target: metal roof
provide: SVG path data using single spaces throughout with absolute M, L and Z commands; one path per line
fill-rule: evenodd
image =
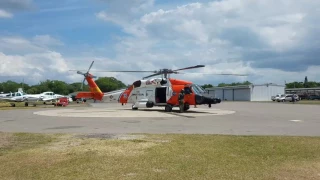
M 250 89 L 251 87 L 251 85 L 241 85 L 237 86 L 229 86 L 219 87 L 205 88 L 205 90 L 209 90 L 224 89 Z
M 275 86 L 286 87 L 283 85 L 279 85 L 271 83 L 267 83 L 265 84 L 256 84 L 246 85 L 230 86 L 219 87 L 205 88 L 205 90 L 209 90 L 224 89 L 250 89 L 251 87 L 258 86 Z
M 320 87 L 316 87 L 314 88 L 286 88 L 285 90 L 295 91 L 298 90 L 320 90 Z

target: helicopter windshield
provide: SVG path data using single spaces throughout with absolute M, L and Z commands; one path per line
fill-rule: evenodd
M 201 86 L 194 84 L 192 84 L 192 89 L 195 94 L 200 94 L 205 93 L 205 91 Z

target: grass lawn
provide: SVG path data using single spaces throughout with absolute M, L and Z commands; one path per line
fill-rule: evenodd
M 90 137 L 77 135 L 57 134 L 0 133 L 0 179 L 225 179 L 288 179 L 292 180 L 299 179 L 320 179 L 320 137 L 290 137 L 240 136 L 206 135 L 136 135 L 137 139 L 101 137 Z

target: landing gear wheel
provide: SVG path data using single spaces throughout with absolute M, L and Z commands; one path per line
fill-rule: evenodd
M 135 108 L 133 104 L 132 106 L 132 110 L 138 110 L 138 108 L 136 106 Z
M 186 111 L 190 109 L 190 105 L 189 104 L 185 104 L 184 107 L 184 111 Z
M 209 104 L 208 107 L 211 108 L 211 104 Z
M 25 107 L 28 107 L 28 102 L 25 102 Z
M 170 105 L 166 105 L 165 108 L 166 113 L 167 112 L 171 112 L 172 110 L 172 106 Z

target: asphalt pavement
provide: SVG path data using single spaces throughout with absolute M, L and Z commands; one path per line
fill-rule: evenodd
M 320 105 L 289 104 L 285 103 L 269 103 L 247 102 L 223 102 L 220 104 L 212 105 L 212 109 L 205 106 L 191 107 L 190 110 L 184 113 L 178 113 L 176 108 L 172 113 L 164 112 L 164 108 L 141 109 L 137 111 L 131 110 L 131 104 L 123 106 L 119 104 L 104 104 L 100 103 L 92 104 L 92 107 L 66 107 L 5 110 L 0 110 L 0 131 L 7 132 L 29 132 L 52 133 L 156 133 L 174 133 L 197 134 L 220 134 L 243 135 L 279 135 L 302 136 L 320 136 Z

